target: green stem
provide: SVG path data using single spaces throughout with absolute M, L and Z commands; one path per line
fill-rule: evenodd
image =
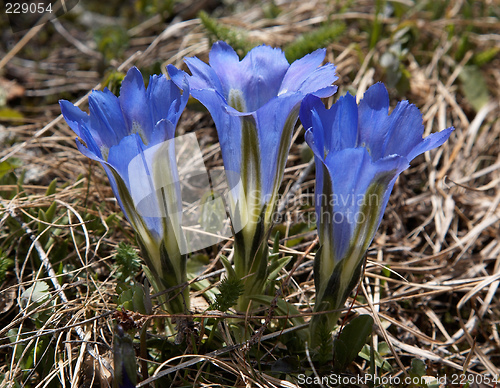
M 237 233 L 235 237 L 234 250 L 234 260 L 235 272 L 238 278 L 243 279 L 244 285 L 244 290 L 242 294 L 239 298 L 236 306 L 239 311 L 246 312 L 250 300 L 250 296 L 263 294 L 268 274 L 267 263 L 268 249 L 267 240 L 264 233 L 264 225 L 259 223 L 253 236 L 252 241 L 248 241 L 248 236 L 244 236 L 244 230 Z

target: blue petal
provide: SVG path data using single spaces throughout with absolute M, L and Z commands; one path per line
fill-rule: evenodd
M 172 82 L 182 91 L 181 97 L 176 99 L 172 104 L 166 117 L 176 126 L 178 121 L 186 106 L 188 102 L 190 95 L 190 90 L 189 77 L 187 73 L 183 71 L 179 70 L 172 65 L 168 65 L 167 70 Z M 174 117 L 170 118 L 172 116 L 176 116 Z
M 412 160 L 419 155 L 425 152 L 440 146 L 447 140 L 455 128 L 453 126 L 436 133 L 431 134 L 424 139 L 411 150 L 406 157 L 407 157 L 408 161 Z
M 210 65 L 219 78 L 222 89 L 218 91 L 229 101 L 229 93 L 233 88 L 241 92 L 246 103 L 246 112 L 252 112 L 263 106 L 267 102 L 278 94 L 283 78 L 289 66 L 284 54 L 280 49 L 276 49 L 268 46 L 258 46 L 253 49 L 240 61 L 235 51 L 227 44 L 223 42 L 218 42 L 214 44 L 210 53 Z M 191 70 L 192 63 L 187 62 Z M 193 89 L 197 86 L 191 86 Z
M 315 123 L 318 122 L 320 123 L 315 131 L 311 128 L 306 131 L 305 135 L 305 139 L 307 143 L 313 152 L 315 156 L 319 158 L 319 160 L 324 161 L 325 156 L 324 153 L 324 144 L 323 137 L 318 134 L 323 131 L 323 126 L 320 120 L 315 118 Z M 314 111 L 311 115 L 311 119 L 313 115 L 317 116 L 317 112 Z M 319 135 L 315 136 L 315 133 Z
M 348 94 L 339 99 L 328 111 L 320 99 L 311 95 L 307 96 L 302 103 L 301 110 L 301 119 L 306 128 L 311 126 L 314 137 L 314 143 L 316 148 L 315 155 L 323 159 L 329 152 L 346 148 L 351 148 L 356 146 L 358 134 L 358 112 L 355 98 Z
M 239 67 L 240 62 L 237 54 L 231 46 L 224 42 L 220 41 L 214 43 L 209 54 L 209 62 L 210 66 L 220 83 L 220 84 L 213 83 L 214 87 L 220 85 L 220 89 L 215 88 L 227 99 L 230 89 L 235 88 L 235 84 L 238 84 L 238 78 L 242 76 L 238 74 L 242 71 Z
M 111 188 L 120 208 L 128 221 L 131 222 L 131 215 L 128 214 L 119 193 L 118 186 L 115 175 L 117 173 L 115 169 L 107 164 L 106 162 L 101 163 L 108 177 L 108 179 L 110 183 Z
M 88 115 L 77 107 L 73 105 L 73 104 L 66 100 L 60 100 L 59 102 L 62 114 L 64 118 L 70 127 L 76 134 L 78 136 L 82 139 L 81 130 L 80 132 L 81 125 L 88 125 L 90 120 Z
M 383 129 L 386 133 L 384 144 L 381 150 L 382 154 L 376 156 L 382 157 L 394 154 L 401 155 L 406 157 L 412 149 L 422 141 L 422 136 L 424 129 L 421 113 L 416 106 L 408 103 L 408 101 L 403 101 L 398 103 L 394 110 L 385 122 Z
M 314 109 L 321 109 L 321 106 L 325 107 L 320 98 L 310 94 L 307 94 L 301 103 L 300 112 L 300 119 L 303 126 L 306 131 L 312 127 L 312 118 L 311 111 Z
M 114 145 L 118 144 L 121 138 L 127 135 L 127 132 L 123 116 L 118 99 L 112 92 L 105 88 L 103 91 L 93 91 L 89 96 L 90 125 L 89 129 L 96 142 L 104 145 L 109 148 Z
M 331 128 L 331 122 L 327 120 L 328 121 L 323 121 L 322 119 L 328 112 L 324 107 L 318 106 L 318 108 L 311 111 L 312 128 L 311 129 L 314 139 L 315 148 L 313 151 L 317 157 L 324 161 L 327 155 L 330 148 L 330 138 L 332 137 Z
M 124 182 L 131 196 L 133 195 L 135 203 L 129 205 L 135 207 L 135 212 L 143 219 L 149 231 L 159 238 L 162 234 L 162 216 L 156 196 L 156 190 L 151 175 L 151 163 L 144 158 L 144 163 L 138 171 L 132 168 L 138 164 L 131 164 L 132 160 L 136 157 L 144 154 L 145 147 L 142 140 L 138 134 L 132 134 L 123 138 L 119 145 L 115 146 L 110 149 L 107 165 L 115 170 Z M 126 214 L 128 219 L 134 224 L 132 220 L 134 216 L 130 214 Z M 147 215 L 157 213 L 159 217 L 148 217 Z M 119 198 L 119 193 L 116 188 L 115 197 Z M 126 213 L 126 208 L 121 205 L 122 210 Z M 124 198 L 120 198 L 121 204 Z M 116 187 L 116 181 L 113 185 Z M 142 202 L 138 200 L 142 198 Z M 156 212 L 151 209 L 156 209 Z
M 82 135 L 81 138 L 85 143 L 84 146 L 79 139 L 75 139 L 77 147 L 83 154 L 91 159 L 101 162 L 105 160 L 104 159 L 100 146 L 96 143 L 95 139 L 90 135 L 86 127 L 82 126 L 80 131 Z
M 77 147 L 86 156 L 101 163 L 107 173 L 111 186 L 121 208 L 138 233 L 147 233 L 155 239 L 158 245 L 163 237 L 163 227 L 164 215 L 161 211 L 151 169 L 158 170 L 158 160 L 163 160 L 164 155 L 148 151 L 151 146 L 161 146 L 163 142 L 173 139 L 176 125 L 189 97 L 189 86 L 186 73 L 180 73 L 175 77 L 182 91 L 171 81 L 162 76 L 151 76 L 148 90 L 144 88 L 142 76 L 136 68 L 131 68 L 122 83 L 121 94 L 119 99 L 108 90 L 94 91 L 89 97 L 90 116 L 84 113 L 65 100 L 60 102 L 61 110 L 69 125 L 86 145 L 77 140 Z M 172 142 L 171 152 L 167 156 L 172 158 L 169 166 L 175 167 Z M 143 159 L 138 159 L 137 168 L 131 163 L 138 156 Z M 141 214 L 141 209 L 147 210 L 148 215 Z M 172 198 L 180 204 L 180 198 Z M 171 171 L 174 176 L 178 171 Z M 134 195 L 133 200 L 127 195 Z M 157 176 L 164 176 L 161 172 Z
M 190 97 L 190 91 L 188 78 L 186 73 L 182 80 L 182 82 L 179 88 L 182 92 L 181 97 L 177 99 L 172 103 L 171 108 L 169 112 L 169 116 L 175 113 L 175 118 L 169 120 L 176 126 L 187 104 Z
M 359 212 L 363 201 L 378 205 L 380 210 L 377 217 L 375 232 L 380 223 L 392 189 L 396 179 L 401 172 L 408 167 L 408 162 L 405 157 L 393 156 L 381 159 L 374 163 L 365 148 L 351 148 L 330 153 L 325 161 L 332 183 L 332 190 L 334 197 L 334 212 L 333 216 L 326 214 L 318 214 L 320 221 L 331 222 L 333 227 L 333 237 L 336 261 L 341 261 L 351 244 L 363 244 L 371 242 L 374 236 L 363 236 L 370 241 L 352 241 L 354 231 L 360 216 Z M 370 185 L 376 182 L 383 184 L 385 189 L 381 198 L 366 198 L 365 195 Z M 329 221 L 324 217 L 330 217 Z
M 79 139 L 75 139 L 78 149 L 86 156 L 94 160 L 102 161 L 103 158 L 101 148 L 103 144 L 97 133 L 94 137 L 90 127 L 90 120 L 89 116 L 67 101 L 61 101 L 61 109 L 63 115 L 72 129 L 85 144 L 84 146 Z
M 192 74 L 189 78 L 189 84 L 191 89 L 213 89 L 219 91 L 222 95 L 224 92 L 221 83 L 218 76 L 214 70 L 207 64 L 195 57 L 191 58 L 186 58 L 184 60 Z M 169 72 L 172 78 L 173 65 L 167 67 Z
M 234 77 L 234 87 L 243 91 L 244 97 L 247 103 L 247 111 L 254 111 L 261 107 L 269 101 L 279 93 L 283 79 L 290 65 L 289 64 L 283 52 L 279 49 L 268 46 L 258 46 L 250 51 L 241 62 L 239 68 L 232 69 L 226 73 Z
M 146 93 L 147 93 L 147 100 L 150 107 L 151 115 L 151 121 L 154 127 L 160 120 L 168 119 L 176 124 L 179 116 L 179 110 L 182 111 L 179 107 L 181 98 L 181 94 L 178 87 L 170 80 L 169 80 L 163 75 L 152 75 L 150 79 Z
M 189 80 L 190 76 L 185 72 L 179 69 L 178 69 L 173 65 L 169 64 L 166 68 L 169 76 L 172 82 L 176 84 L 178 88 L 184 90 L 183 86 L 185 82 L 188 82 L 188 88 L 190 83 Z
M 348 93 L 342 97 L 328 110 L 323 108 L 318 110 L 319 116 L 323 123 L 329 123 L 329 127 L 324 134 L 326 152 L 356 147 L 358 135 L 358 108 L 354 97 Z
M 150 147 L 172 139 L 175 137 L 175 133 L 176 127 L 171 121 L 165 119 L 161 119 L 156 125 L 149 143 L 147 147 Z
M 310 93 L 321 98 L 326 98 L 331 96 L 337 92 L 338 88 L 337 86 L 333 85 L 327 87 L 313 91 Z M 304 91 L 303 94 L 305 94 Z
M 125 118 L 127 133 L 121 136 L 122 137 L 132 133 L 139 133 L 144 143 L 147 144 L 151 135 L 156 122 L 153 123 L 153 118 L 151 113 L 151 109 L 149 105 L 143 78 L 140 72 L 137 68 L 133 67 L 128 72 L 122 83 L 119 100 L 123 114 Z
M 295 124 L 298 118 L 298 109 L 302 96 L 298 93 L 285 98 L 275 98 L 261 108 L 256 112 L 255 117 L 257 127 L 260 146 L 261 170 L 261 188 L 264 196 L 268 196 L 272 194 L 275 187 L 279 187 L 284 169 L 284 164 L 280 169 L 278 165 L 281 161 L 279 157 L 285 146 L 287 155 Z M 291 130 L 288 134 L 284 134 L 285 124 L 291 125 Z
M 335 73 L 336 67 L 332 64 L 326 64 L 313 72 L 306 78 L 298 90 L 304 94 L 311 93 L 323 98 L 330 96 L 337 91 L 337 86 L 331 86 L 338 78 Z
M 315 137 L 312 128 L 307 130 L 305 135 L 305 139 L 307 143 L 312 150 L 314 154 L 315 168 L 316 172 L 315 177 L 315 195 L 316 193 L 315 208 L 318 219 L 322 213 L 321 208 L 320 202 L 318 200 L 318 195 L 321 195 L 324 191 L 324 162 L 323 141 L 322 137 L 320 136 Z M 319 229 L 320 238 L 323 239 L 322 233 L 322 229 Z M 320 144 L 321 145 L 316 144 L 316 138 Z M 322 126 L 318 128 L 322 132 Z M 315 111 L 313 114 L 318 115 Z
M 393 112 L 388 117 L 389 98 L 384 84 L 379 83 L 369 88 L 359 106 L 360 128 L 360 137 L 358 143 L 368 149 L 374 160 L 391 155 L 399 155 L 404 156 L 410 161 L 421 153 L 441 145 L 449 136 L 453 129 L 427 140 L 422 139 L 424 128 L 421 114 L 417 107 L 407 101 L 399 102 Z
M 336 67 L 332 64 L 329 63 L 311 72 L 302 80 L 296 84 L 296 90 L 304 95 L 310 93 L 322 98 L 328 97 L 334 94 L 337 90 L 337 86 L 332 85 L 338 78 L 335 73 Z
M 224 98 L 216 91 L 212 89 L 206 89 L 204 90 L 191 90 L 192 95 L 202 103 L 209 111 L 216 126 L 220 144 L 225 170 L 231 173 L 227 173 L 229 188 L 235 188 L 239 182 L 239 177 L 241 173 L 241 122 L 239 117 L 227 113 L 228 106 Z
M 385 126 L 388 119 L 389 103 L 389 96 L 386 88 L 382 83 L 378 83 L 368 88 L 359 104 L 358 112 L 359 118 L 359 136 L 358 145 L 367 148 L 369 152 L 375 160 L 382 157 L 386 136 Z
M 279 93 L 282 94 L 292 91 L 298 91 L 304 87 L 308 86 L 303 84 L 316 70 L 320 66 L 324 59 L 326 54 L 326 49 L 318 49 L 312 53 L 308 54 L 302 58 L 297 60 L 291 64 L 283 79 L 283 81 Z M 324 84 L 315 90 L 325 86 L 331 85 L 333 81 L 328 84 Z M 333 68 L 333 74 L 335 74 L 335 68 Z
M 133 158 L 137 156 L 140 152 L 138 145 L 138 139 L 140 139 L 139 134 L 132 134 L 123 138 L 118 145 L 110 148 L 107 163 L 115 169 L 122 178 L 129 189 L 131 184 L 130 179 L 135 177 L 129 177 L 129 170 L 128 172 L 129 165 Z

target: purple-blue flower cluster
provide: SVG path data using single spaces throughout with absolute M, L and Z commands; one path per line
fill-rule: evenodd
M 262 294 L 268 277 L 267 242 L 278 193 L 283 176 L 294 128 L 297 120 L 301 101 L 309 94 L 319 97 L 330 97 L 338 88 L 332 84 L 337 78 L 333 64 L 321 65 L 325 56 L 325 50 L 318 50 L 296 61 L 290 65 L 281 50 L 264 45 L 254 48 L 241 61 L 235 51 L 226 43 L 218 42 L 213 45 L 207 64 L 196 58 L 186 58 L 185 61 L 190 71 L 189 82 L 192 96 L 199 100 L 209 111 L 216 125 L 226 174 L 232 191 L 231 210 L 233 221 L 242 226 L 241 231 L 235 232 L 234 253 L 234 268 L 238 277 L 245 278 L 245 290 L 238 305 L 239 310 L 246 310 L 250 296 Z M 178 83 L 185 73 L 169 65 L 168 71 L 173 80 Z
M 407 101 L 400 102 L 389 116 L 389 94 L 383 84 L 379 83 L 368 88 L 358 106 L 354 97 L 348 94 L 341 98 L 328 110 L 319 98 L 308 95 L 302 103 L 300 117 L 306 132 L 305 138 L 314 153 L 316 169 L 315 203 L 321 249 L 316 256 L 314 268 L 316 294 L 315 311 L 328 311 L 341 309 L 360 276 L 364 256 L 379 226 L 395 182 L 400 173 L 409 167 L 409 163 L 417 156 L 441 145 L 447 140 L 454 128 L 449 128 L 422 139 L 424 128 L 419 110 Z M 326 329 L 332 331 L 340 314 L 336 313 L 314 316 L 311 321 L 311 339 Z M 319 346 L 320 337 L 312 343 Z
M 400 102 L 389 116 L 389 94 L 381 83 L 368 89 L 359 105 L 351 95 L 342 96 L 330 109 L 326 109 L 321 99 L 332 96 L 338 88 L 332 84 L 338 79 L 334 64 L 323 64 L 326 50 L 318 50 L 290 64 L 282 51 L 265 45 L 254 48 L 242 60 L 228 44 L 219 41 L 211 48 L 208 65 L 197 58 L 185 58 L 190 75 L 170 65 L 167 69 L 171 81 L 164 76 L 152 76 L 146 89 L 140 71 L 132 67 L 123 81 L 119 98 L 107 90 L 93 92 L 89 97 L 89 115 L 67 101 L 60 102 L 64 118 L 78 137 L 76 146 L 86 156 L 101 163 L 106 172 L 119 205 L 136 232 L 146 264 L 145 271 L 157 292 L 186 283 L 186 239 L 182 231 L 182 194 L 174 144 L 176 126 L 191 94 L 209 110 L 217 129 L 229 192 L 227 200 L 234 233 L 234 274 L 244 281 L 245 289 L 236 308 L 245 311 L 252 297 L 264 294 L 270 271 L 267 239 L 271 230 L 273 216 L 295 126 L 299 115 L 306 132 L 305 137 L 314 154 L 316 166 L 316 210 L 321 248 L 316 255 L 314 269 L 316 292 L 315 312 L 341 309 L 359 278 L 364 256 L 380 223 L 396 179 L 415 157 L 444 143 L 454 128 L 449 128 L 423 139 L 422 118 L 417 108 L 406 101 Z M 334 329 L 339 313 L 314 315 L 311 321 L 311 338 L 314 346 L 319 345 L 315 333 Z M 180 313 L 189 308 L 189 293 L 185 290 L 164 303 L 169 312 Z
M 186 282 L 186 259 L 181 253 L 182 240 L 178 231 L 180 223 L 180 198 L 173 143 L 176 126 L 189 98 L 189 88 L 186 77 L 180 84 L 181 89 L 164 76 L 151 76 L 146 90 L 142 76 L 137 68 L 131 68 L 122 82 L 119 98 L 107 89 L 92 92 L 89 97 L 89 114 L 85 113 L 66 100 L 60 100 L 60 107 L 65 120 L 78 137 L 77 146 L 82 154 L 101 163 L 107 175 L 114 194 L 123 212 L 135 230 L 147 266 L 145 270 L 157 292 Z M 189 304 L 187 289 L 184 293 L 166 304 L 168 311 L 182 313 Z M 170 187 L 170 195 L 166 196 L 160 189 L 165 186 Z M 160 185 L 159 181 L 172 183 Z M 154 212 L 160 216 L 154 217 Z

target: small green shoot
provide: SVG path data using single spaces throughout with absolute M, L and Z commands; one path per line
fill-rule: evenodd
M 135 248 L 123 242 L 120 242 L 117 247 L 117 252 L 115 256 L 115 261 L 117 269 L 116 276 L 118 281 L 125 282 L 129 281 L 137 275 L 141 268 L 141 260 L 138 255 Z
M 210 17 L 206 12 L 202 11 L 197 15 L 207 31 L 211 43 L 220 40 L 224 41 L 230 45 L 238 54 L 241 57 L 245 56 L 250 49 L 254 47 L 246 37 L 244 32 L 225 26 L 214 18 Z
M 236 305 L 239 296 L 243 294 L 244 289 L 244 285 L 241 279 L 234 277 L 225 278 L 220 284 L 219 289 L 220 293 L 217 294 L 215 300 L 211 305 L 210 309 L 225 312 L 235 305 Z
M 345 24 L 341 23 L 332 23 L 330 24 L 326 24 L 309 33 L 301 35 L 294 41 L 286 46 L 284 50 L 286 57 L 290 63 L 320 48 L 326 47 L 340 37 L 345 30 Z

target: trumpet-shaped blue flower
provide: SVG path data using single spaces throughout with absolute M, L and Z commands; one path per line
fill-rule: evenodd
M 196 58 L 186 58 L 185 61 L 192 74 L 189 78 L 191 94 L 209 110 L 217 128 L 227 179 L 232 191 L 232 218 L 236 233 L 242 227 L 235 237 L 235 273 L 241 277 L 254 273 L 245 280 L 245 292 L 239 305 L 239 309 L 246 309 L 247 297 L 261 293 L 267 277 L 266 240 L 279 189 L 283 176 L 291 140 L 301 101 L 309 92 L 321 98 L 331 96 L 338 88 L 331 84 L 336 80 L 335 67 L 331 64 L 321 65 L 325 56 L 325 50 L 318 50 L 289 65 L 282 50 L 266 46 L 260 46 L 251 50 L 241 61 L 235 51 L 225 42 L 217 42 L 212 47 L 207 64 Z M 169 65 L 168 71 L 175 83 L 184 73 Z
M 314 269 L 316 292 L 315 311 L 326 311 L 342 308 L 347 298 L 359 279 L 364 255 L 372 240 L 380 223 L 395 182 L 400 173 L 409 167 L 409 163 L 417 156 L 442 144 L 447 140 L 454 128 L 449 128 L 422 139 L 424 129 L 420 112 L 415 106 L 405 101 L 399 103 L 389 116 L 389 98 L 385 85 L 378 83 L 368 89 L 358 107 L 354 97 L 348 94 L 339 99 L 328 111 L 318 97 L 307 96 L 301 105 L 300 118 L 306 130 L 306 140 L 315 154 L 316 172 L 315 204 L 321 249 L 316 255 Z M 339 314 L 315 315 L 311 322 L 311 335 L 313 344 L 318 345 L 322 331 L 333 329 Z
M 150 280 L 158 292 L 186 281 L 186 265 L 181 248 L 183 241 L 179 233 L 181 206 L 173 141 L 176 125 L 189 97 L 189 87 L 186 79 L 180 81 L 181 90 L 164 76 L 152 76 L 146 90 L 142 76 L 137 68 L 131 68 L 122 82 L 119 98 L 107 89 L 92 92 L 88 99 L 90 115 L 64 100 L 59 103 L 65 120 L 81 141 L 76 139 L 78 149 L 86 156 L 101 163 L 107 174 L 113 191 L 122 210 L 135 230 L 146 262 Z M 184 301 L 178 300 L 166 305 L 171 312 L 184 312 Z M 186 291 L 183 298 L 188 298 Z

